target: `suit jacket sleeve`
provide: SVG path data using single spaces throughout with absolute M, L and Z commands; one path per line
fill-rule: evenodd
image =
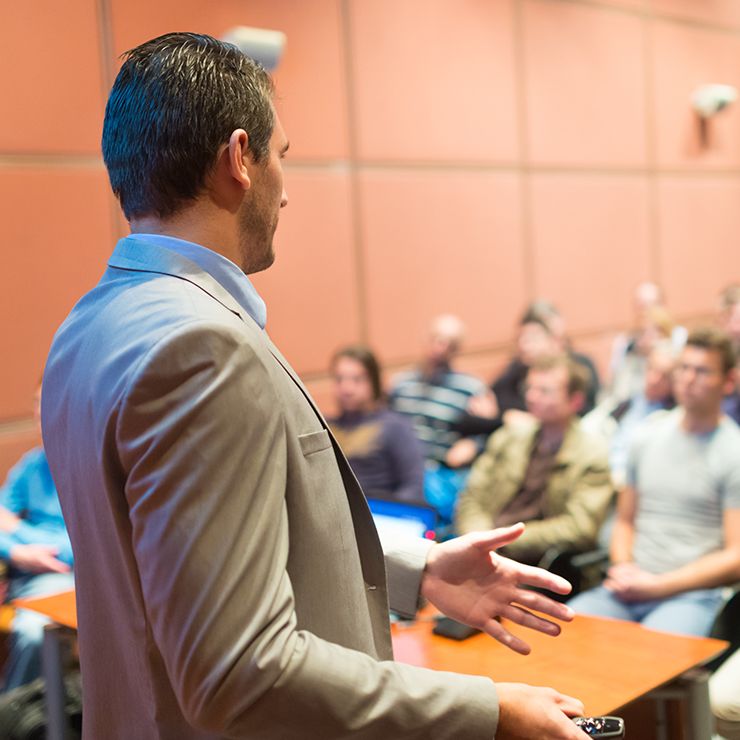
M 115 442 L 125 471 L 132 541 L 147 610 L 147 630 L 163 659 L 178 702 L 191 725 L 226 737 L 262 739 L 281 737 L 352 738 L 493 738 L 498 719 L 495 686 L 485 678 L 440 673 L 385 661 L 334 644 L 298 628 L 291 581 L 287 571 L 289 528 L 301 525 L 287 520 L 286 498 L 286 418 L 266 366 L 237 330 L 197 321 L 160 341 L 139 364 L 119 408 Z

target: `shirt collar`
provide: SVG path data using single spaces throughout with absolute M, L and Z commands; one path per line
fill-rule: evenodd
M 170 250 L 195 263 L 212 277 L 224 288 L 228 291 L 239 304 L 263 330 L 266 324 L 266 305 L 245 273 L 234 263 L 222 255 L 201 245 L 174 237 L 158 234 L 137 234 L 132 235 L 133 238 L 144 240 Z

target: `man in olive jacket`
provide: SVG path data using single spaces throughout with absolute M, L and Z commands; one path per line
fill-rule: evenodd
M 581 551 L 593 547 L 613 493 L 609 472 L 607 451 L 600 439 L 582 431 L 577 413 L 583 403 L 586 380 L 579 367 L 566 358 L 557 357 L 544 360 L 533 367 L 528 374 L 526 397 L 530 419 L 505 426 L 491 436 L 484 451 L 474 465 L 466 490 L 461 494 L 456 515 L 456 531 L 461 534 L 522 521 L 527 523 L 525 534 L 506 548 L 507 555 L 524 562 L 537 563 L 550 547 Z

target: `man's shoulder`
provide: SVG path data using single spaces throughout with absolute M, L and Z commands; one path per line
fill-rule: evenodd
M 388 408 L 382 408 L 377 415 L 378 420 L 382 423 L 383 427 L 391 431 L 402 430 L 400 431 L 413 430 L 408 419 L 399 413 Z
M 740 429 L 736 423 L 731 419 L 727 417 L 723 417 L 720 421 L 714 441 L 723 459 L 734 467 L 740 467 Z
M 407 370 L 400 372 L 393 377 L 391 385 L 391 394 L 393 395 L 405 392 L 421 381 L 421 376 L 418 370 Z
M 573 445 L 575 449 L 575 459 L 579 461 L 589 461 L 587 462 L 599 461 L 608 466 L 609 451 L 608 444 L 603 435 L 584 426 L 580 420 L 572 424 L 567 433 L 573 441 Z
M 12 467 L 8 476 L 9 477 L 25 476 L 33 473 L 33 471 L 40 469 L 47 465 L 46 455 L 43 447 L 35 447 L 25 452 L 15 463 Z
M 658 439 L 664 436 L 669 436 L 674 434 L 680 430 L 680 424 L 682 413 L 678 407 L 671 409 L 658 409 L 648 414 L 639 424 L 635 430 L 634 435 L 635 442 L 641 444 L 645 444 L 654 439 Z
M 72 310 L 57 334 L 67 341 L 94 342 L 104 346 L 112 344 L 119 346 L 127 342 L 152 344 L 160 337 L 176 333 L 186 327 L 206 323 L 228 325 L 246 324 L 235 314 L 195 284 L 173 275 L 130 271 L 108 271 L 98 285 L 85 295 Z
M 443 377 L 443 384 L 447 387 L 467 393 L 471 395 L 477 395 L 483 393 L 486 389 L 486 385 L 482 380 L 471 374 L 453 370 L 449 370 Z

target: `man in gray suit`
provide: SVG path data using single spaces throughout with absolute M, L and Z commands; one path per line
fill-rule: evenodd
M 47 365 L 42 403 L 44 441 L 75 551 L 81 664 L 84 678 L 85 737 L 98 739 L 293 738 L 582 738 L 567 716 L 583 711 L 579 701 L 547 689 L 493 683 L 486 678 L 439 673 L 392 662 L 387 605 L 412 615 L 421 595 L 450 615 L 481 628 L 516 651 L 527 653 L 527 645 L 495 621 L 497 614 L 555 636 L 560 627 L 530 610 L 566 621 L 571 610 L 523 587 L 536 584 L 566 594 L 569 584 L 549 574 L 508 561 L 492 551 L 521 535 L 523 525 L 471 535 L 442 545 L 415 542 L 385 554 L 387 568 L 362 492 L 308 393 L 264 331 L 266 308 L 245 275 L 267 268 L 274 259 L 272 242 L 280 209 L 287 204 L 280 162 L 289 145 L 272 105 L 272 85 L 267 73 L 235 49 L 206 36 L 170 33 L 129 52 L 107 101 L 102 150 L 114 189 L 133 232 L 119 243 L 99 284 L 78 303 L 56 335 Z

